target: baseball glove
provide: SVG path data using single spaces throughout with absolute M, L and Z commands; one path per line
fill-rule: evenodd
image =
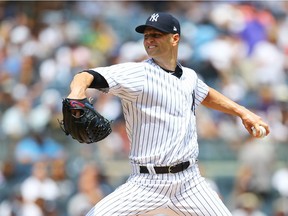
M 71 99 L 65 98 L 62 102 L 62 106 L 63 120 L 59 122 L 60 126 L 67 136 L 70 134 L 74 140 L 75 139 L 81 143 L 86 143 L 88 144 L 100 141 L 106 137 L 112 132 L 111 127 L 111 122 L 104 117 L 95 110 L 93 106 L 87 98 L 78 100 L 79 99 Z

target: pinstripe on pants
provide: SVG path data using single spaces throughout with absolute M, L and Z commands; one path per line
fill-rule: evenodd
M 138 174 L 136 173 L 132 174 L 125 184 L 121 185 L 119 188 L 99 202 L 86 216 L 128 216 L 147 215 L 149 212 L 159 208 L 164 208 L 168 209 L 176 215 L 185 216 L 227 216 L 231 214 L 222 202 L 218 195 L 214 192 L 200 175 L 198 165 L 196 164 L 182 172 L 174 174 Z M 150 175 L 148 179 L 146 175 Z

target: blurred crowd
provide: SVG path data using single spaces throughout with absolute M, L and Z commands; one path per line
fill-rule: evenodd
M 233 174 L 231 191 L 222 191 L 221 181 L 217 181 L 217 175 L 206 176 L 235 216 L 288 216 L 288 162 L 287 158 L 288 136 L 288 1 L 257 1 L 253 2 L 239 1 L 214 2 L 174 1 L 145 2 L 137 1 L 57 1 L 52 3 L 44 1 L 0 1 L 0 170 L 0 216 L 83 216 L 97 202 L 125 180 L 127 173 L 128 159 L 129 145 L 119 99 L 95 90 L 89 90 L 88 94 L 93 98 L 95 108 L 106 117 L 113 122 L 113 133 L 104 140 L 94 145 L 81 145 L 61 131 L 58 121 L 62 118 L 62 100 L 69 92 L 69 84 L 75 74 L 84 69 L 130 61 L 141 61 L 147 57 L 142 46 L 142 36 L 134 32 L 135 26 L 143 23 L 150 14 L 156 11 L 167 11 L 173 13 L 181 22 L 182 29 L 179 61 L 185 65 L 194 69 L 205 82 L 225 95 L 259 114 L 270 124 L 271 134 L 263 139 L 255 139 L 249 136 L 238 119 L 200 107 L 197 111 L 200 152 L 200 164 L 213 158 L 218 161 L 237 164 Z M 226 172 L 224 168 L 219 167 L 214 173 Z M 230 160 L 224 161 L 228 151 Z M 127 161 L 121 168 L 121 161 Z M 106 162 L 115 162 L 108 166 Z M 209 148 L 203 148 L 210 143 Z

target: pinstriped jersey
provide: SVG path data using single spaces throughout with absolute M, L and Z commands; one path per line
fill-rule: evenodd
M 153 61 L 153 59 L 149 59 L 142 62 L 132 63 L 123 63 L 114 65 L 107 67 L 100 67 L 92 69 L 102 75 L 106 80 L 109 86 L 109 93 L 119 97 L 122 103 L 124 118 L 125 116 L 127 134 L 130 141 L 130 153 L 129 157 L 132 163 L 141 165 L 150 164 L 158 166 L 164 166 L 176 164 L 193 158 L 196 159 L 199 151 L 198 146 L 196 128 L 195 109 L 202 101 L 206 96 L 208 92 L 208 86 L 198 78 L 196 73 L 192 69 L 181 66 L 183 72 L 180 78 L 172 75 L 164 70 Z

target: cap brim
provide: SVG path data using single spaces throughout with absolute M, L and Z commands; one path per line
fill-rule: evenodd
M 135 28 L 135 30 L 136 32 L 141 33 L 143 34 L 145 29 L 147 26 L 148 25 L 141 25 Z
M 168 32 L 160 28 L 154 27 L 156 26 L 148 25 L 141 25 L 135 28 L 136 33 L 137 32 L 143 34 L 145 30 L 147 27 L 151 27 L 156 29 L 162 32 L 168 33 Z

